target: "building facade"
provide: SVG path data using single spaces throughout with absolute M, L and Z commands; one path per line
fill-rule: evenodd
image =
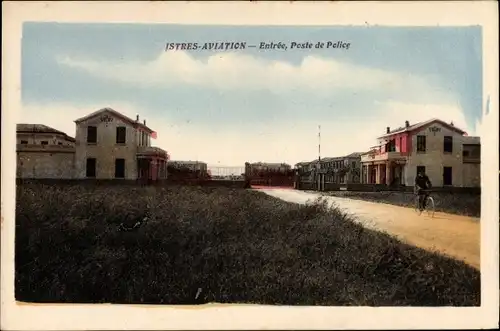
M 470 137 L 462 130 L 456 127 L 451 123 L 447 123 L 438 119 L 431 120 L 411 125 L 407 120 L 403 127 L 391 131 L 388 126 L 385 134 L 377 139 L 377 145 L 361 155 L 361 179 L 363 183 L 374 184 L 413 186 L 417 172 L 421 170 L 425 171 L 434 186 L 480 187 L 480 137 Z
M 360 183 L 361 153 L 352 153 L 346 156 L 338 157 L 332 157 L 322 158 L 319 164 L 320 171 L 324 176 L 324 181 L 328 183 L 345 184 Z
M 75 139 L 60 131 L 44 125 L 38 124 L 18 124 L 16 128 L 17 142 L 16 140 L 17 167 L 16 176 L 19 178 L 39 178 L 62 179 L 71 179 L 74 175 L 73 168 L 75 157 Z
M 345 184 L 356 183 L 360 183 L 361 155 L 363 153 L 352 153 L 348 155 L 337 157 L 327 157 L 307 162 L 301 162 L 296 164 L 295 167 L 305 182 L 314 181 L 318 175 L 322 175 L 324 181 L 328 183 Z
M 343 185 L 360 183 L 361 179 L 361 153 L 356 152 L 348 155 L 337 157 L 327 157 L 307 162 L 301 162 L 296 164 L 295 166 L 297 173 L 297 181 L 305 183 L 313 183 L 314 187 L 320 190 L 324 189 L 326 184 L 338 184 Z
M 110 108 L 104 108 L 75 121 L 76 127 L 76 137 L 72 138 L 61 132 L 51 134 L 57 137 L 52 144 L 46 144 L 44 138 L 40 136 L 37 140 L 27 140 L 29 136 L 18 127 L 18 178 L 32 178 L 117 179 L 134 179 L 155 180 L 167 178 L 167 162 L 169 157 L 167 152 L 160 148 L 151 146 L 151 136 L 157 134 L 147 126 L 145 121 L 139 122 L 139 116 L 134 120 Z M 28 166 L 24 160 L 27 147 L 38 151 L 50 148 L 51 156 L 66 154 L 64 165 L 56 164 L 57 160 L 50 165 L 44 160 L 48 157 L 33 153 Z M 35 175 L 27 170 L 32 164 L 36 164 L 39 169 L 43 163 L 46 168 L 53 170 L 37 171 Z M 31 141 L 35 142 L 40 141 L 35 147 L 29 147 Z M 62 173 L 58 169 L 62 167 L 66 170 Z M 51 150 L 58 150 L 57 154 Z M 63 156 L 57 156 L 60 160 Z M 61 174 L 57 176 L 49 174 Z

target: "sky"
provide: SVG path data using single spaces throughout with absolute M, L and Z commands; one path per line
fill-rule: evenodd
M 286 162 L 291 164 L 318 158 L 318 132 L 321 125 L 321 157 L 340 156 L 367 150 L 387 128 L 401 127 L 407 119 L 411 123 L 439 118 L 467 131 L 469 135 L 479 135 L 482 113 L 482 48 L 480 27 L 455 27 L 299 26 L 209 26 L 154 24 L 91 24 L 30 22 L 23 25 L 22 54 L 22 109 L 17 122 L 45 124 L 74 136 L 75 128 L 74 120 L 104 107 L 110 107 L 132 118 L 139 114 L 159 136 L 152 144 L 168 151 L 173 159 L 204 161 L 211 165 L 243 166 L 244 162 Z M 248 48 L 235 50 L 200 50 L 205 42 L 246 42 Z M 165 50 L 166 43 L 190 43 L 199 43 L 198 50 Z M 261 42 L 281 42 L 287 49 L 259 49 Z M 314 48 L 318 42 L 350 44 L 343 48 Z M 291 49 L 291 42 L 312 44 L 313 48 Z

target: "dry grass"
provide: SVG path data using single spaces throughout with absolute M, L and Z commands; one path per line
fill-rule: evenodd
M 16 300 L 35 302 L 89 302 L 191 304 L 209 302 L 303 305 L 365 305 L 376 306 L 399 305 L 435 306 L 450 305 L 463 306 L 480 304 L 480 273 L 463 263 L 404 244 L 387 235 L 368 230 L 350 221 L 347 216 L 321 202 L 305 206 L 287 203 L 258 192 L 240 189 L 184 187 L 160 188 L 156 187 L 54 186 L 31 184 L 17 187 L 16 236 Z M 147 217 L 148 221 L 135 231 L 127 232 L 118 231 L 118 225 L 123 222 L 131 224 Z
M 434 198 L 436 211 L 475 217 L 480 217 L 481 207 L 481 196 L 477 194 L 457 193 L 439 192 L 433 192 L 432 195 Z M 384 203 L 413 208 L 415 204 L 415 197 L 413 193 L 409 192 L 366 192 L 344 191 L 326 192 L 325 194 L 327 195 L 376 202 Z

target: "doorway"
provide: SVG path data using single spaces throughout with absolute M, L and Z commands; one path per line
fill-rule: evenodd
M 443 185 L 446 186 L 451 186 L 452 184 L 452 167 L 443 167 Z
M 115 178 L 125 178 L 125 159 L 121 158 L 117 158 L 115 161 Z

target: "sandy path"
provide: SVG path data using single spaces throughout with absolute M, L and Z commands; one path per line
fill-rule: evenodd
M 357 221 L 370 228 L 385 231 L 406 242 L 425 249 L 435 249 L 443 253 L 461 260 L 479 269 L 480 265 L 480 223 L 478 218 L 436 212 L 432 219 L 425 214 L 419 215 L 414 209 L 386 204 L 330 196 L 325 198 L 346 212 L 356 216 Z M 267 194 L 289 202 L 304 203 L 322 195 L 317 193 L 283 189 L 259 189 Z

